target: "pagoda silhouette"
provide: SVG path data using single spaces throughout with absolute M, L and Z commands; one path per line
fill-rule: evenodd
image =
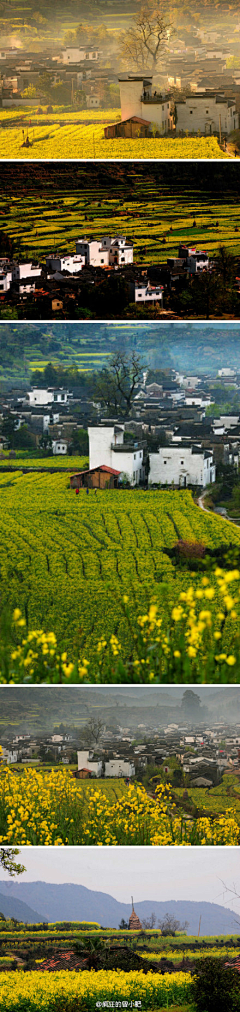
M 129 930 L 133 930 L 133 931 L 142 929 L 142 924 L 134 909 L 133 901 L 133 897 L 131 897 L 132 901 L 132 912 L 129 919 Z

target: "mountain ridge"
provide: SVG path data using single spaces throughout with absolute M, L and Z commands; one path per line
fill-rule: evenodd
M 131 912 L 131 904 L 123 903 L 117 900 L 109 894 L 100 891 L 90 890 L 83 886 L 75 883 L 54 884 L 41 881 L 28 883 L 18 882 L 0 882 L 0 911 L 3 900 L 6 896 L 14 902 L 29 904 L 28 910 L 39 906 L 42 912 L 40 920 L 47 920 L 51 922 L 58 920 L 91 920 L 96 921 L 104 927 L 118 928 L 121 919 L 128 920 Z M 199 918 L 201 914 L 201 935 L 234 934 L 240 933 L 240 920 L 239 925 L 236 913 L 225 907 L 205 901 L 174 900 L 160 901 L 150 899 L 142 901 L 135 901 L 135 908 L 140 920 L 147 918 L 154 912 L 157 920 L 163 918 L 167 912 L 171 914 L 181 922 L 189 921 L 188 933 L 194 935 L 198 933 Z M 12 916 L 19 916 L 13 912 Z

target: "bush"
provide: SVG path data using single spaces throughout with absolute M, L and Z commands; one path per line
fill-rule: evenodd
M 238 971 L 233 968 L 226 966 L 223 960 L 211 957 L 207 957 L 199 960 L 191 987 L 191 996 L 196 1008 L 196 1012 L 237 1012 L 240 1008 L 240 977 Z

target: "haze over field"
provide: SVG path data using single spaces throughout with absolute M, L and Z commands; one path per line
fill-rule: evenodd
M 88 722 L 91 717 L 103 719 L 106 726 L 114 720 L 124 725 L 130 723 L 133 728 L 145 721 L 155 721 L 161 728 L 171 720 L 181 722 L 185 718 L 181 707 L 185 686 L 121 686 L 109 686 L 107 690 L 105 686 L 71 686 L 42 687 L 37 688 L 1 686 L 1 710 L 0 729 L 2 737 L 7 736 L 11 730 L 20 733 L 29 730 L 41 733 L 45 728 L 54 729 L 62 722 L 80 729 Z M 199 697 L 204 710 L 203 720 L 206 716 L 210 721 L 223 720 L 232 724 L 240 719 L 240 686 L 203 686 L 199 685 L 194 688 L 195 694 Z M 197 718 L 192 714 L 193 726 L 201 720 L 201 706 Z
M 200 376 L 206 374 L 214 377 L 220 368 L 226 366 L 240 370 L 240 326 L 238 322 L 204 321 L 199 322 L 179 321 L 168 323 L 140 321 L 110 322 L 76 321 L 69 323 L 62 320 L 49 323 L 35 321 L 0 321 L 0 382 L 5 390 L 13 383 L 27 387 L 35 368 L 43 370 L 48 361 L 67 369 L 75 365 L 83 377 L 89 372 L 99 370 L 104 367 L 111 355 L 118 350 L 129 355 L 133 351 L 140 356 L 144 368 L 171 368 L 181 371 L 196 371 Z

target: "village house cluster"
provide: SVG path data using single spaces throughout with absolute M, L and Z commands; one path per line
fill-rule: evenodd
M 75 252 L 52 251 L 47 254 L 44 262 L 20 259 L 12 260 L 7 257 L 0 258 L 0 305 L 14 305 L 20 318 L 35 315 L 36 311 L 44 318 L 54 316 L 72 317 L 73 311 L 77 314 L 86 303 L 91 308 L 94 304 L 94 297 L 103 294 L 107 317 L 115 290 L 119 315 L 128 306 L 157 306 L 164 313 L 166 308 L 167 319 L 176 317 L 175 308 L 177 296 L 187 288 L 192 279 L 200 278 L 204 272 L 219 274 L 218 257 L 211 259 L 207 250 L 199 249 L 192 240 L 187 244 L 180 242 L 177 256 L 170 256 L 156 264 L 143 266 L 141 262 L 134 262 L 134 243 L 128 236 L 119 234 L 96 238 L 84 236 L 76 240 Z M 239 290 L 239 278 L 235 277 L 235 289 Z M 167 242 L 163 236 L 163 246 Z M 170 306 L 173 298 L 173 310 Z
M 19 734 L 10 734 L 6 730 L 1 736 L 1 764 L 34 766 L 49 765 L 64 765 L 73 767 L 72 773 L 77 779 L 108 778 L 141 779 L 149 767 L 156 766 L 165 779 L 172 776 L 174 769 L 179 771 L 178 778 L 183 786 L 205 788 L 217 786 L 225 774 L 240 775 L 240 725 L 227 722 L 224 717 L 217 721 L 208 720 L 200 708 L 198 717 L 190 718 L 183 714 L 167 724 L 147 720 L 134 727 L 130 716 L 130 726 L 124 727 L 115 722 L 104 725 L 100 733 L 98 743 L 91 748 L 81 747 L 81 729 L 73 729 L 71 733 L 33 734 L 27 731 Z
M 65 103 L 70 104 L 77 100 L 79 92 L 83 93 L 85 109 L 98 109 L 105 91 L 112 84 L 118 82 L 114 66 L 105 66 L 104 54 L 97 45 L 71 46 L 48 48 L 38 53 L 27 49 L 8 46 L 0 50 L 0 104 L 3 108 L 27 106 L 37 109 L 42 100 L 46 104 L 46 95 L 44 87 L 48 81 L 50 86 L 60 85 L 65 94 Z M 37 90 L 37 96 L 25 92 L 32 88 Z
M 227 24 L 222 21 L 218 28 L 192 22 L 191 28 L 183 24 L 168 41 L 162 63 L 157 70 L 155 77 L 134 74 L 134 68 L 129 66 L 129 73 L 122 74 L 117 45 L 109 47 L 109 39 L 101 42 L 100 46 L 90 39 L 88 46 L 81 40 L 64 45 L 47 46 L 37 53 L 26 48 L 14 46 L 2 47 L 0 51 L 0 102 L 3 108 L 25 105 L 38 107 L 40 101 L 46 101 L 43 78 L 48 78 L 51 85 L 64 87 L 65 103 L 73 103 L 82 94 L 86 109 L 96 109 L 107 102 L 109 109 L 109 88 L 114 87 L 114 106 L 120 104 L 119 89 L 121 93 L 121 125 L 118 121 L 111 127 L 106 129 L 105 136 L 151 136 L 156 130 L 162 135 L 172 132 L 215 134 L 226 136 L 238 127 L 240 79 L 239 50 L 239 26 L 233 14 L 233 28 L 230 41 Z M 32 88 L 36 89 L 37 96 L 26 93 Z
M 70 475 L 71 488 L 90 488 L 121 487 L 126 484 L 151 488 L 160 484 L 164 486 L 205 488 L 215 482 L 217 469 L 227 464 L 237 473 L 240 457 L 240 418 L 237 410 L 214 417 L 214 389 L 219 389 L 224 399 L 229 383 L 235 395 L 240 397 L 240 375 L 227 366 L 220 369 L 215 379 L 209 375 L 188 375 L 171 369 L 163 370 L 159 382 L 148 382 L 148 370 L 136 390 L 128 420 L 104 418 L 103 407 L 90 397 L 83 397 L 78 388 L 36 387 L 24 391 L 15 389 L 0 395 L 0 412 L 2 428 L 5 419 L 11 417 L 21 443 L 21 428 L 29 433 L 36 448 L 45 447 L 49 454 L 49 468 L 51 471 L 51 454 L 62 456 L 73 453 L 77 434 L 88 429 L 89 443 L 89 469 Z M 10 448 L 8 436 L 1 434 L 0 439 L 0 451 L 9 467 L 7 452 L 14 466 L 15 451 Z
M 180 94 L 176 99 L 169 90 L 160 92 L 153 88 L 153 76 L 135 75 L 126 73 L 119 77 L 121 109 L 121 120 L 104 128 L 105 139 L 114 137 L 163 136 L 169 135 L 182 136 L 191 134 L 207 136 L 216 135 L 222 140 L 238 128 L 239 124 L 239 115 L 235 97 L 226 95 L 222 87 L 216 90 L 211 87 L 193 87 L 189 94 Z

